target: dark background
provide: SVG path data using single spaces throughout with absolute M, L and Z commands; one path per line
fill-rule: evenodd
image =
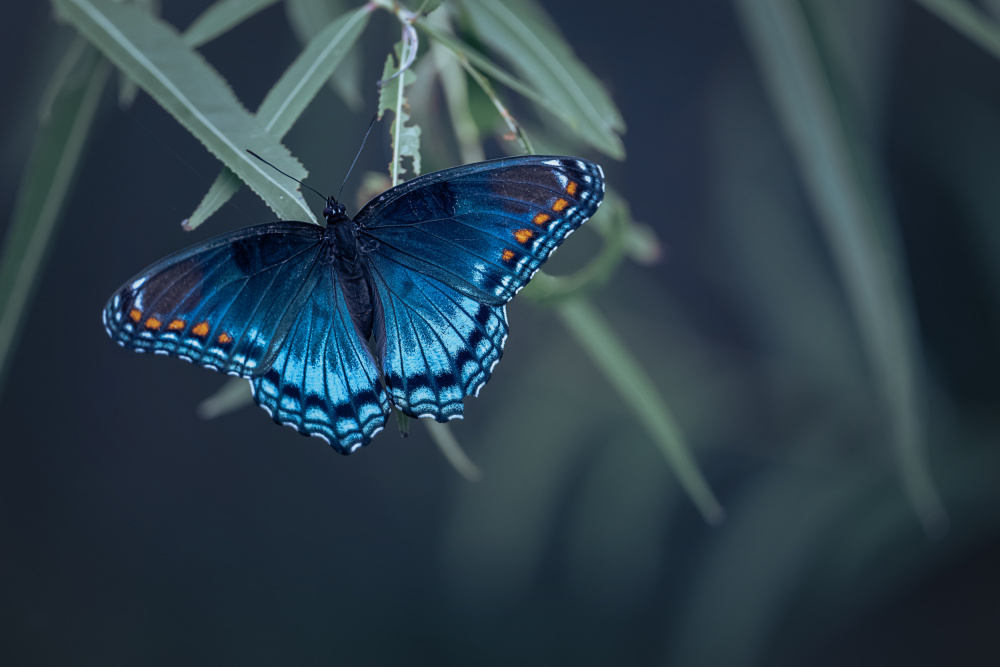
M 203 229 L 187 235 L 180 227 L 219 170 L 212 156 L 146 95 L 121 112 L 109 87 L 0 395 L 0 659 L 9 664 L 569 664 L 776 665 L 993 664 L 1000 653 L 1000 383 L 1000 235 L 997 224 L 1000 164 L 1000 63 L 915 3 L 845 3 L 843 31 L 864 42 L 869 85 L 856 100 L 875 130 L 872 143 L 891 188 L 927 368 L 930 465 L 952 520 L 949 534 L 930 542 L 904 497 L 872 376 L 828 249 L 732 7 L 727 3 L 584 3 L 543 1 L 579 57 L 608 85 L 628 124 L 626 162 L 600 159 L 611 183 L 664 244 L 663 261 L 649 268 L 627 262 L 594 299 L 672 407 L 729 519 L 719 527 L 706 526 L 637 420 L 550 311 L 520 299 L 510 305 L 511 335 L 502 364 L 453 432 L 485 474 L 480 484 L 465 482 L 441 457 L 419 423 L 403 441 L 390 425 L 369 447 L 348 459 L 271 421 L 256 407 L 204 422 L 194 409 L 226 380 L 195 366 L 125 352 L 109 341 L 100 324 L 100 309 L 115 287 L 154 259 L 221 231 L 271 219 L 269 212 L 245 190 Z M 5 6 L 0 26 L 1 205 L 7 221 L 34 131 L 39 97 L 70 29 L 55 25 L 46 2 Z M 366 109 L 352 114 L 326 89 L 285 141 L 322 192 L 339 186 L 374 109 L 374 80 L 399 29 L 379 12 L 364 37 Z M 253 110 L 299 48 L 278 5 L 200 50 Z M 164 3 L 164 18 L 182 30 L 205 6 L 193 1 Z M 362 170 L 385 169 L 388 140 L 378 129 L 360 162 Z

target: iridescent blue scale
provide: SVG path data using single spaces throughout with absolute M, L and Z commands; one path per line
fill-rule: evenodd
M 103 313 L 105 327 L 114 340 L 131 349 L 171 355 L 250 380 L 256 402 L 278 422 L 329 441 L 337 451 L 347 454 L 366 444 L 383 427 L 392 405 L 408 415 L 444 421 L 462 416 L 464 397 L 478 394 L 501 357 L 508 331 L 505 304 L 527 283 L 556 247 L 596 211 L 604 195 L 604 177 L 599 165 L 578 158 L 531 156 L 488 161 L 427 174 L 391 189 L 369 202 L 352 221 L 332 198 L 327 202 L 325 228 L 301 222 L 275 222 L 222 235 L 159 261 L 122 286 L 110 299 Z

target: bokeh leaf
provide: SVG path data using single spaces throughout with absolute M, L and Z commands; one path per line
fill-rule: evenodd
M 616 159 L 623 159 L 625 154 L 620 135 L 625 129 L 624 120 L 606 91 L 593 75 L 576 57 L 569 46 L 545 14 L 531 0 L 511 0 L 501 3 L 485 0 L 462 0 L 461 5 L 466 11 L 478 37 L 510 62 L 523 78 L 544 96 L 548 104 L 559 109 L 582 139 L 597 149 Z
M 1000 29 L 997 24 L 977 8 L 968 3 L 961 0 L 917 0 L 917 2 L 951 25 L 965 36 L 997 57 L 1000 57 Z M 991 8 L 996 9 L 996 2 Z
M 110 73 L 110 65 L 89 45 L 78 51 L 71 43 L 69 50 L 80 58 L 73 73 L 63 72 L 58 76 L 62 86 L 47 103 L 46 116 L 37 133 L 0 258 L 0 388 L 4 380 L 9 356 L 15 344 L 25 310 L 33 292 L 61 211 L 84 150 L 104 87 Z
M 853 124 L 840 115 L 816 42 L 811 35 L 799 3 L 788 0 L 737 0 L 736 6 L 793 149 L 852 306 L 864 346 L 887 409 L 891 436 L 896 448 L 903 482 L 911 501 L 929 536 L 941 534 L 948 521 L 928 471 L 925 450 L 926 431 L 921 416 L 923 408 L 923 366 L 910 293 L 899 277 L 905 264 L 893 235 L 896 225 L 884 186 L 873 176 L 878 173 L 860 138 L 848 134 Z
M 705 520 L 710 523 L 717 523 L 723 520 L 725 513 L 699 469 L 671 412 L 654 384 L 593 305 L 583 297 L 560 301 L 555 309 L 567 327 L 647 430 L 668 460 L 685 491 L 698 508 Z

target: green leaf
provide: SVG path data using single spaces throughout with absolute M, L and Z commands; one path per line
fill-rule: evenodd
M 257 193 L 281 219 L 314 220 L 313 214 L 289 179 L 282 177 L 246 153 L 246 148 L 251 148 L 298 179 L 305 179 L 307 172 L 281 143 L 266 132 L 240 104 L 225 81 L 199 55 L 186 47 L 173 28 L 136 7 L 107 0 L 53 0 L 58 12 L 82 33 L 118 67 L 124 71 Z
M 402 161 L 406 157 L 412 158 L 412 176 L 418 176 L 421 170 L 420 153 L 420 127 L 416 125 L 406 125 L 410 118 L 404 93 L 405 88 L 417 79 L 411 67 L 397 77 L 399 63 L 405 63 L 407 44 L 401 41 L 394 48 L 396 59 L 394 63 L 393 54 L 388 54 L 381 79 L 384 83 L 380 89 L 378 111 L 378 118 L 381 119 L 386 111 L 390 111 L 395 115 L 390 131 L 393 141 L 393 157 L 389 167 L 393 187 L 400 182 L 402 174 L 407 173 Z
M 661 449 L 688 495 L 709 523 L 718 523 L 723 520 L 725 513 L 700 471 L 671 412 L 660 395 L 655 385 L 594 306 L 582 297 L 559 302 L 556 311 L 570 331 L 634 413 Z
M 256 119 L 270 135 L 277 139 L 283 138 L 356 42 L 366 27 L 372 10 L 366 5 L 330 23 L 314 37 L 265 97 L 256 115 Z M 192 215 L 184 224 L 185 229 L 191 230 L 199 226 L 234 195 L 239 188 L 240 182 L 227 168 L 219 175 Z
M 444 456 L 460 475 L 469 481 L 479 481 L 482 476 L 480 469 L 469 459 L 446 423 L 440 423 L 428 418 L 421 420 L 426 426 L 430 435 Z
M 9 356 L 14 347 L 24 312 L 33 292 L 61 211 L 81 158 L 111 67 L 91 46 L 80 51 L 74 74 L 65 73 L 61 76 L 62 88 L 52 96 L 46 119 L 39 128 L 23 178 L 11 222 L 0 259 L 0 387 L 3 381 Z
M 439 43 L 433 43 L 427 55 L 433 60 L 448 109 L 448 114 L 459 149 L 461 160 L 467 164 L 484 160 L 485 156 L 480 139 L 479 131 L 472 112 L 469 95 L 467 74 L 445 46 Z
M 392 411 L 395 416 L 397 427 L 402 437 L 408 437 L 410 426 L 410 417 L 393 406 L 393 410 Z
M 218 0 L 197 17 L 183 34 L 182 39 L 185 44 L 192 48 L 196 48 L 227 32 L 258 12 L 278 2 L 278 0 Z
M 420 6 L 418 12 L 426 16 L 430 14 L 440 7 L 443 1 L 444 0 L 423 0 Z
M 917 2 L 959 31 L 966 37 L 991 53 L 996 57 L 1000 57 L 1000 29 L 995 22 L 977 8 L 960 0 L 917 0 Z
M 624 121 L 610 97 L 591 72 L 576 58 L 571 49 L 545 14 L 531 0 L 510 0 L 501 3 L 490 0 L 460 0 L 478 37 L 510 62 L 515 69 L 543 96 L 547 103 L 543 108 L 554 107 L 560 111 L 560 116 L 568 119 L 577 133 L 595 148 L 616 159 L 624 159 L 625 151 L 619 135 L 625 130 Z
M 239 190 L 243 182 L 229 169 L 224 167 L 221 171 L 190 217 L 182 222 L 182 227 L 187 231 L 192 231 L 197 228 L 230 200 Z
M 348 12 L 348 4 L 339 0 L 285 0 L 285 8 L 288 19 L 299 41 L 304 45 L 313 40 L 323 27 L 328 25 L 337 18 Z M 358 50 L 351 49 L 345 55 L 339 67 L 336 68 L 328 81 L 329 85 L 351 111 L 358 112 L 364 107 L 364 101 L 361 90 L 361 74 L 362 64 L 361 55 Z
M 234 377 L 228 379 L 218 390 L 199 404 L 197 408 L 197 416 L 207 420 L 216 418 L 254 404 L 251 388 L 246 379 Z
M 124 110 L 130 108 L 134 102 L 139 90 L 138 85 L 123 72 L 119 69 L 119 83 L 118 100 L 119 108 Z M 159 0 L 131 0 L 138 7 L 154 16 L 161 16 L 161 8 Z
M 519 138 L 525 153 L 530 154 L 535 153 L 527 136 L 520 124 L 511 115 L 484 75 L 488 76 L 526 97 L 539 107 L 544 108 L 571 124 L 572 116 L 551 105 L 543 96 L 494 64 L 488 59 L 460 40 L 444 31 L 430 20 L 421 20 L 416 25 L 430 36 L 433 40 L 453 53 L 459 63 L 485 94 L 513 134 Z
M 539 93 L 496 65 L 473 48 L 456 37 L 446 32 L 427 18 L 419 21 L 415 24 L 433 39 L 457 55 L 466 58 L 468 62 L 484 73 L 539 105 L 547 104 L 547 100 Z
M 272 135 L 280 138 L 285 135 L 352 48 L 368 24 L 372 8 L 366 5 L 331 22 L 311 40 L 299 56 L 266 95 L 257 113 L 257 118 Z
M 69 78 L 78 72 L 82 62 L 90 62 L 89 58 L 94 58 L 93 53 L 86 57 L 87 51 L 92 51 L 86 39 L 79 35 L 76 35 L 66 49 L 49 79 L 43 92 L 39 106 L 39 121 L 44 124 L 48 122 L 52 112 L 53 105 L 58 96 L 64 93 L 67 87 Z
M 911 294 L 899 278 L 904 261 L 893 231 L 898 228 L 885 185 L 876 178 L 875 159 L 860 138 L 849 133 L 858 123 L 841 115 L 825 68 L 824 59 L 797 2 L 790 0 L 738 0 L 735 4 L 745 32 L 767 82 L 772 100 L 796 157 L 854 313 L 863 344 L 890 417 L 890 426 L 906 491 L 929 536 L 941 532 L 948 520 L 933 484 L 925 456 L 926 433 L 922 417 L 924 372 Z

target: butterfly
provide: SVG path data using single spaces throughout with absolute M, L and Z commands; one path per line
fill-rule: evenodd
M 154 263 L 117 289 L 104 308 L 102 321 L 111 338 L 128 349 L 178 357 L 249 381 L 256 402 L 277 422 L 326 440 L 341 454 L 355 452 L 383 428 L 392 406 L 412 417 L 430 417 L 440 422 L 462 417 L 464 397 L 479 394 L 500 358 L 509 332 L 505 304 L 522 288 L 566 237 L 594 214 L 604 197 L 604 175 L 599 165 L 582 159 L 557 156 L 527 156 L 486 161 L 426 174 L 392 188 L 368 202 L 352 220 L 343 206 L 330 196 L 324 211 L 326 226 L 286 220 L 248 227 L 212 238 Z

